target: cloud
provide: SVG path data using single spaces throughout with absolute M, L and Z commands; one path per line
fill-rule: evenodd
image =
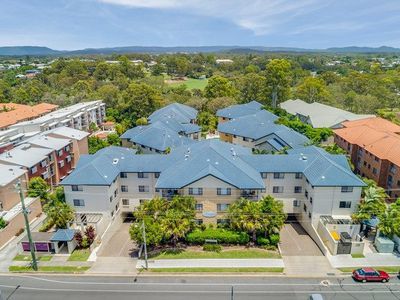
M 327 5 L 331 1 L 307 0 L 96 0 L 105 3 L 135 8 L 145 8 L 183 11 L 192 14 L 207 16 L 231 22 L 245 29 L 251 30 L 257 35 L 263 35 L 279 31 L 280 26 L 299 16 L 306 15 L 315 10 Z

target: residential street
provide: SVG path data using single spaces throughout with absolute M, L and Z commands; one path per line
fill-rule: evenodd
M 310 279 L 275 277 L 246 276 L 242 277 L 216 276 L 175 276 L 171 277 L 145 276 L 134 277 L 45 276 L 41 277 L 25 276 L 12 276 L 6 275 L 0 277 L 0 289 L 2 290 L 4 299 L 20 284 L 20 288 L 9 298 L 14 300 L 33 299 L 117 299 L 162 299 L 166 300 L 179 299 L 205 300 L 212 299 L 306 299 L 312 293 L 321 293 L 325 299 L 400 299 L 400 280 L 394 277 L 389 284 L 376 283 L 360 284 L 347 277 L 343 279 L 331 278 Z M 233 298 L 231 296 L 233 287 Z

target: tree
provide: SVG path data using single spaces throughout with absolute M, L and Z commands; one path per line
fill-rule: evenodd
M 46 201 L 48 199 L 50 187 L 49 185 L 43 178 L 39 177 L 34 177 L 29 181 L 27 195 L 30 197 L 39 197 L 42 201 Z
M 197 117 L 197 124 L 202 128 L 202 132 L 206 133 L 208 132 L 212 132 L 216 130 L 218 121 L 217 117 L 211 113 L 207 111 L 202 111 L 204 112 L 199 113 Z
M 270 99 L 272 99 L 272 107 L 277 107 L 277 104 L 285 100 L 289 97 L 290 91 L 290 87 L 291 67 L 290 62 L 285 59 L 272 59 L 267 65 L 265 70 L 266 84 L 267 89 Z
M 266 236 L 269 235 L 279 233 L 284 224 L 287 216 L 284 212 L 283 207 L 284 206 L 282 201 L 278 201 L 274 198 L 270 195 L 263 197 L 260 201 L 261 210 L 264 215 L 264 218 L 267 218 L 268 220 L 263 229 L 265 232 Z
M 185 212 L 177 209 L 168 209 L 166 213 L 164 218 L 162 218 L 161 225 L 162 230 L 168 238 L 172 241 L 174 247 L 176 247 L 178 241 L 182 238 L 191 230 L 192 226 L 192 219 L 189 218 Z
M 358 207 L 357 212 L 352 215 L 352 218 L 357 221 L 369 220 L 372 218 L 377 217 L 380 219 L 385 212 L 387 208 L 383 196 L 380 191 L 376 187 L 370 186 L 364 190 L 363 195 L 364 193 L 364 199 L 360 203 Z
M 107 143 L 108 145 L 119 146 L 121 145 L 121 140 L 119 136 L 115 133 L 111 133 L 107 135 Z
M 137 119 L 135 123 L 136 123 L 136 126 L 140 126 L 147 125 L 148 123 L 148 121 L 146 117 L 142 117 L 138 119 Z
M 63 190 L 61 186 L 56 192 L 50 195 L 47 203 L 43 206 L 43 210 L 46 214 L 48 218 L 48 222 L 52 225 L 48 227 L 55 226 L 58 228 L 67 228 L 68 224 L 74 220 L 74 211 L 72 207 L 66 203 L 61 200 L 64 199 Z
M 98 130 L 98 127 L 96 123 L 92 122 L 89 124 L 89 130 L 90 132 L 94 132 Z
M 329 96 L 329 93 L 326 87 L 325 83 L 322 79 L 315 77 L 308 77 L 304 79 L 304 80 L 297 88 L 296 93 L 296 97 L 302 99 L 307 102 L 309 103 L 318 102 L 322 102 L 326 101 Z
M 210 78 L 204 90 L 204 96 L 210 99 L 212 98 L 223 97 L 232 97 L 236 96 L 237 92 L 237 91 L 232 84 L 227 78 L 218 75 Z
M 236 86 L 239 91 L 239 97 L 241 103 L 247 103 L 254 100 L 258 101 L 266 105 L 270 105 L 270 100 L 267 96 L 267 92 L 265 83 L 266 79 L 265 77 L 259 74 L 252 72 L 240 77 L 236 81 Z
M 146 240 L 147 246 L 159 246 L 162 241 L 164 237 L 164 233 L 159 222 L 154 222 L 150 216 L 145 216 L 144 220 L 146 235 Z M 143 230 L 142 228 L 143 220 L 140 222 L 135 222 L 130 226 L 129 231 L 130 236 L 132 240 L 134 240 L 138 244 L 143 244 Z
M 252 237 L 252 241 L 255 243 L 257 239 L 257 231 L 261 231 L 266 228 L 269 219 L 264 217 L 261 210 L 260 202 L 252 201 L 242 198 L 230 205 L 228 212 L 228 217 L 230 221 L 231 226 L 233 229 L 247 232 Z
M 108 142 L 99 138 L 99 137 L 94 136 L 90 136 L 88 139 L 89 154 L 93 154 L 97 152 L 97 151 L 106 147 L 109 146 Z
M 214 98 L 209 100 L 207 104 L 207 107 L 209 111 L 215 114 L 217 111 L 218 110 L 232 105 L 237 104 L 237 102 L 234 98 L 228 97 L 217 97 L 219 98 Z

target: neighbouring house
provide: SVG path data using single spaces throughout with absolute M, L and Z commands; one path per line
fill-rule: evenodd
M 316 231 L 321 215 L 340 216 L 350 216 L 355 210 L 360 199 L 361 189 L 365 184 L 351 170 L 345 156 L 329 154 L 322 149 L 313 146 L 289 150 L 287 155 L 254 155 L 249 148 L 216 140 L 204 140 L 192 144 L 179 147 L 167 155 L 156 154 L 138 155 L 131 149 L 111 146 L 100 150 L 95 155 L 83 155 L 74 171 L 60 183 L 64 186 L 67 203 L 73 206 L 80 217 L 87 215 L 101 215 L 103 222 L 108 223 L 119 215 L 127 216 L 143 201 L 159 196 L 169 199 L 176 195 L 190 195 L 196 199 L 196 222 L 201 223 L 223 223 L 227 221 L 226 212 L 230 204 L 242 197 L 256 201 L 265 195 L 270 195 L 283 202 L 285 212 L 297 218 L 304 228 L 321 247 L 325 247 Z
M 62 254 L 70 254 L 74 251 L 77 246 L 77 243 L 74 237 L 75 235 L 75 230 L 71 229 L 59 229 L 54 232 L 32 232 L 32 238 L 35 252 L 45 253 Z M 30 243 L 26 235 L 20 242 L 20 249 L 22 252 L 26 252 L 30 251 Z
M 7 130 L 10 126 L 21 122 L 31 120 L 40 117 L 57 109 L 59 105 L 50 104 L 46 103 L 42 103 L 32 106 L 20 104 L 12 103 L 0 103 L 0 130 Z
M 278 117 L 270 112 L 265 110 L 260 110 L 255 113 L 231 119 L 218 125 L 218 131 L 221 140 L 255 149 L 265 150 L 271 152 L 294 148 L 303 147 L 310 142 L 308 138 L 301 134 L 283 125 L 275 124 Z
M 224 122 L 237 118 L 245 116 L 254 114 L 262 110 L 263 106 L 262 104 L 256 101 L 252 101 L 248 103 L 233 105 L 219 110 L 215 113 L 218 118 L 218 123 L 221 124 Z
M 386 189 L 389 196 L 395 199 L 400 197 L 400 126 L 389 121 L 378 117 L 379 118 L 370 118 L 354 121 L 343 122 L 343 128 L 334 130 L 334 137 L 335 143 L 347 152 L 355 168 L 355 172 L 360 175 L 374 180 L 380 186 Z
M 309 103 L 299 99 L 294 100 L 288 100 L 280 104 L 280 107 L 289 113 L 298 117 L 301 121 L 310 125 L 315 128 L 331 128 L 333 129 L 342 127 L 342 123 L 346 121 L 350 121 L 374 117 L 374 115 L 360 115 L 349 112 L 341 109 L 317 102 Z
M 183 104 L 173 103 L 156 111 L 148 117 L 150 123 L 147 125 L 135 127 L 126 131 L 120 138 L 124 147 L 134 147 L 139 149 L 144 153 L 165 153 L 178 147 L 184 145 L 188 145 L 199 139 L 200 137 L 201 128 L 196 124 L 197 110 Z
M 22 212 L 20 197 L 16 189 L 16 184 L 20 182 L 25 195 L 27 188 L 27 171 L 17 166 L 8 165 L 0 163 L 0 216 L 6 221 L 7 225 L 6 227 L 0 230 L 0 249 L 5 245 L 25 228 L 24 218 Z M 39 198 L 26 197 L 25 200 L 25 204 L 30 212 L 28 216 L 29 221 L 34 220 L 42 211 L 40 200 Z

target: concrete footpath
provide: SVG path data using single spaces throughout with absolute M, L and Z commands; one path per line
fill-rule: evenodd
M 213 268 L 284 268 L 284 263 L 282 259 L 168 259 L 162 260 L 148 260 L 148 268 Z M 145 266 L 145 260 L 138 260 L 136 268 L 140 269 Z
M 400 256 L 396 256 L 395 254 L 389 253 L 371 253 L 365 254 L 365 258 L 354 258 L 350 255 L 337 255 L 333 256 L 328 253 L 326 256 L 333 268 L 357 267 L 363 266 L 364 267 L 389 266 L 399 266 L 400 270 Z

